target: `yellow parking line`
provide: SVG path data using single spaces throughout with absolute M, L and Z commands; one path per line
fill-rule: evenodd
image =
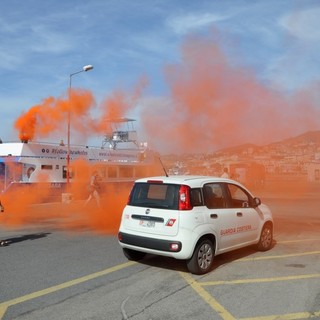
M 277 241 L 277 244 L 292 243 L 307 242 L 320 241 L 320 238 L 315 238 L 311 239 L 312 238 L 308 239 L 304 239 L 296 240 L 298 239 L 292 240 L 283 240 Z
M 227 320 L 235 320 L 236 318 L 220 304 L 202 287 L 207 286 L 230 284 L 238 284 L 251 283 L 262 282 L 283 281 L 303 279 L 320 278 L 320 274 L 315 274 L 296 276 L 292 276 L 272 278 L 250 279 L 227 281 L 199 282 L 195 280 L 188 274 L 187 274 L 180 272 L 180 274 L 191 287 L 197 292 L 199 296 L 203 298 L 211 307 L 214 310 L 220 315 L 222 319 Z M 285 320 L 292 320 L 305 319 L 318 318 L 320 315 L 320 311 L 312 312 L 304 312 L 279 315 L 262 316 L 247 318 L 237 318 L 237 319 L 242 320 L 276 320 L 280 319 Z
M 57 285 L 38 291 L 29 294 L 10 300 L 0 303 L 0 320 L 1 320 L 9 307 L 17 304 L 43 296 L 47 294 L 55 292 L 75 285 L 97 278 L 108 274 L 128 267 L 137 263 L 133 261 L 129 261 L 119 265 L 85 276 Z
M 212 309 L 220 315 L 222 319 L 227 320 L 235 320 L 236 318 L 229 312 L 203 288 L 206 286 L 209 286 L 231 284 L 239 284 L 263 282 L 290 281 L 296 280 L 307 279 L 320 278 L 320 274 L 314 274 L 295 276 L 276 277 L 270 278 L 247 279 L 243 279 L 227 281 L 198 282 L 192 278 L 189 274 L 187 274 L 180 272 L 180 274 L 185 280 L 198 294 L 202 299 L 210 305 Z M 312 313 L 308 312 L 304 312 L 280 315 L 274 315 L 258 317 L 246 318 L 242 318 L 238 320 L 275 320 L 279 319 L 286 320 L 292 320 L 305 319 L 316 318 L 320 316 L 320 310 Z M 251 258 L 246 258 L 235 260 L 239 262 L 248 261 L 254 261 L 272 259 L 281 259 L 291 257 L 303 256 L 310 255 L 320 254 L 320 251 L 311 251 L 313 252 L 308 252 L 289 254 L 284 255 L 266 256 Z
M 319 318 L 320 316 L 320 311 L 318 312 L 312 312 L 314 313 L 306 312 L 294 313 L 290 314 L 278 315 L 265 316 L 248 318 L 242 318 L 238 320 L 280 320 L 278 319 L 285 320 L 299 320 L 304 319 Z
M 320 251 L 313 251 L 309 252 L 306 252 L 290 254 L 281 255 L 269 256 L 265 256 L 249 258 L 244 258 L 236 260 L 235 261 L 235 262 L 252 261 L 264 260 L 275 259 L 280 259 L 284 258 L 301 256 L 310 255 L 320 254 Z
M 235 318 L 220 304 L 204 289 L 202 288 L 202 284 L 199 283 L 195 280 L 188 274 L 181 272 L 179 272 L 180 274 L 185 280 L 198 294 L 200 296 L 204 299 L 204 301 L 208 303 L 211 307 L 214 310 L 220 315 L 222 319 L 227 320 L 233 320 L 237 319 Z
M 212 286 L 216 285 L 235 284 L 258 283 L 268 282 L 285 281 L 296 280 L 307 279 L 316 278 L 320 278 L 320 273 L 318 274 L 311 274 L 295 276 L 289 276 L 279 277 L 267 278 L 247 279 L 241 279 L 226 281 L 216 281 L 200 282 L 199 284 L 202 286 Z

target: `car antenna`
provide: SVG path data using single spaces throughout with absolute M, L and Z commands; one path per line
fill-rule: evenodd
M 165 173 L 166 177 L 170 177 L 169 176 L 162 162 L 160 157 L 159 156 L 159 160 L 163 170 Z

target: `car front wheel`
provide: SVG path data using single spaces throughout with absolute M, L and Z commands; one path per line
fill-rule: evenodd
M 191 273 L 200 275 L 208 272 L 212 269 L 215 249 L 214 248 L 212 241 L 208 239 L 204 239 L 197 244 L 193 254 L 190 260 L 187 261 L 187 265 L 188 269 Z
M 270 249 L 272 245 L 273 239 L 273 231 L 272 224 L 270 223 L 266 223 L 263 227 L 261 233 L 259 241 L 257 245 L 258 250 L 261 251 L 266 251 Z

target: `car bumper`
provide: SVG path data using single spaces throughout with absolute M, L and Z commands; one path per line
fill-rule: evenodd
M 146 252 L 151 252 L 148 250 L 154 250 L 159 251 L 165 253 L 165 252 L 169 253 L 177 253 L 181 251 L 182 247 L 182 243 L 179 241 L 175 241 L 165 240 L 139 236 L 126 233 L 122 232 L 118 232 L 118 239 L 121 245 L 127 245 L 137 247 L 140 251 L 144 251 L 144 249 L 147 249 Z

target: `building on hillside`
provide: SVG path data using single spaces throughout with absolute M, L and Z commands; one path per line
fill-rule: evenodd
M 312 162 L 314 163 L 310 163 L 307 167 L 307 177 L 309 182 L 319 182 L 320 184 L 320 162 Z
M 261 186 L 265 184 L 266 173 L 264 165 L 258 163 L 252 162 L 251 163 L 245 162 L 240 162 L 236 163 L 231 163 L 229 166 L 229 170 L 231 179 L 233 179 L 247 185 L 257 186 Z

